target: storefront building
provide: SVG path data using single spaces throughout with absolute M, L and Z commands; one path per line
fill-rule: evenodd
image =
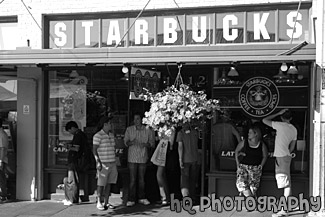
M 315 127 L 321 79 L 320 66 L 316 65 L 315 18 L 317 1 L 291 1 L 268 3 L 241 4 L 239 0 L 227 5 L 180 1 L 178 6 L 173 2 L 163 5 L 152 2 L 140 12 L 146 2 L 138 2 L 133 6 L 116 5 L 103 10 L 99 1 L 92 2 L 90 6 L 69 4 L 58 1 L 52 2 L 53 9 L 45 9 L 45 2 L 32 2 L 28 5 L 11 5 L 3 1 L 2 7 L 17 7 L 17 15 L 7 12 L 0 23 L 5 36 L 5 27 L 20 33 L 17 40 L 21 42 L 28 41 L 28 46 L 17 45 L 14 51 L 3 42 L 0 53 L 0 65 L 13 70 L 2 70 L 0 78 L 7 80 L 18 80 L 17 100 L 16 197 L 20 199 L 37 199 L 50 198 L 66 174 L 66 151 L 61 144 L 72 138 L 64 129 L 65 122 L 75 120 L 88 135 L 89 143 L 96 127 L 99 117 L 108 113 L 114 113 L 117 136 L 122 137 L 134 111 L 146 111 L 149 104 L 137 99 L 143 87 L 155 93 L 173 84 L 180 64 L 183 80 L 195 90 L 205 90 L 209 97 L 219 99 L 223 114 L 229 114 L 226 124 L 218 114 L 209 124 L 200 139 L 201 168 L 199 192 L 202 196 L 214 193 L 218 196 L 238 194 L 235 186 L 236 170 L 234 151 L 237 144 L 227 130 L 227 124 L 235 127 L 241 137 L 245 137 L 248 126 L 279 109 L 288 108 L 294 112 L 293 123 L 298 130 L 298 140 L 292 165 L 293 195 L 304 193 L 304 197 L 320 194 L 314 191 L 314 175 L 316 149 L 319 133 Z M 283 193 L 276 189 L 273 152 L 275 132 L 261 124 L 264 139 L 268 146 L 269 158 L 265 167 L 259 194 L 279 196 Z M 125 171 L 126 160 L 119 146 L 120 171 Z

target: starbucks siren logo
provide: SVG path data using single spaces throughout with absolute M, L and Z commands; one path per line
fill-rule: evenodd
M 255 77 L 246 81 L 242 86 L 240 90 L 239 97 L 239 101 L 241 106 L 245 112 L 251 116 L 256 117 L 261 117 L 266 116 L 273 112 L 277 106 L 279 101 L 279 94 L 278 90 L 276 86 L 270 79 L 263 77 Z

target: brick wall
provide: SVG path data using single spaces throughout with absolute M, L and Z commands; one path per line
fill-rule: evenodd
M 18 15 L 18 25 L 19 33 L 17 46 L 27 46 L 27 40 L 30 40 L 30 46 L 33 48 L 41 48 L 42 40 L 42 32 L 38 25 L 42 26 L 42 14 L 59 14 L 90 12 L 116 11 L 131 10 L 136 10 L 140 11 L 146 4 L 148 0 L 91 0 L 87 1 L 83 0 L 4 0 L 0 6 L 0 16 Z M 264 4 L 283 3 L 294 2 L 298 4 L 299 0 L 175 0 L 179 7 L 183 8 L 202 7 L 216 6 L 239 5 Z M 178 8 L 173 0 L 151 0 L 146 9 L 150 9 Z M 302 0 L 302 2 L 312 2 L 312 0 Z M 29 11 L 34 15 L 32 17 L 29 13 L 26 7 L 28 7 Z M 33 18 L 34 16 L 36 23 Z

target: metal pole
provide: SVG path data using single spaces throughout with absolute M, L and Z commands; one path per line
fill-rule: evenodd
M 205 132 L 205 124 L 207 123 L 204 123 L 202 129 L 202 153 L 201 170 L 201 196 L 204 196 L 205 182 L 205 163 L 206 155 L 205 157 L 206 153 L 206 147 L 205 140 L 206 142 L 205 135 L 206 137 Z

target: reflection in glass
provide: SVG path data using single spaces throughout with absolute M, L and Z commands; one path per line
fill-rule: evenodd
M 129 36 L 129 40 L 130 46 L 153 46 L 154 44 L 154 24 L 155 20 L 154 17 L 142 17 L 144 18 L 140 18 L 135 21 L 135 18 L 131 18 L 129 21 L 129 25 L 135 24 L 133 26 L 130 30 Z
M 76 40 L 75 41 L 75 47 L 78 48 L 95 47 L 99 47 L 99 40 L 98 36 L 99 30 L 99 21 L 97 20 L 77 20 L 75 24 L 76 33 L 75 36 Z
M 266 11 L 264 12 L 248 12 L 247 15 L 247 42 L 275 42 L 275 25 L 276 27 L 275 20 L 275 11 Z
M 298 14 L 298 18 L 296 24 L 295 23 L 295 19 L 297 15 L 297 11 L 291 11 L 287 10 L 285 11 L 279 11 L 279 20 L 282 22 L 279 22 L 279 34 L 279 41 L 291 41 L 292 35 L 293 37 L 293 42 L 300 42 L 306 40 L 308 37 L 308 28 L 307 30 L 308 24 L 308 10 L 300 10 Z M 293 28 L 295 28 L 295 31 L 293 31 Z
M 102 42 L 101 46 L 104 47 L 115 47 L 117 43 L 121 42 L 119 46 L 122 47 L 126 46 L 125 45 L 125 38 L 121 41 L 125 31 L 125 19 L 103 19 L 102 22 Z
M 210 13 L 206 15 L 192 15 L 186 16 L 186 44 L 211 44 L 213 39 L 213 27 L 212 25 L 213 17 Z
M 167 16 L 165 17 L 158 17 L 158 30 L 157 41 L 157 45 L 182 45 L 183 43 L 183 35 L 184 27 L 183 25 L 184 21 L 184 17 L 182 16 Z
M 232 14 L 217 14 L 216 27 L 216 43 L 243 43 L 244 21 L 244 13 L 234 13 Z
M 72 39 L 73 33 L 73 21 L 51 21 L 49 22 L 50 28 L 50 33 L 49 38 L 50 44 L 50 48 L 73 48 L 73 37 Z

